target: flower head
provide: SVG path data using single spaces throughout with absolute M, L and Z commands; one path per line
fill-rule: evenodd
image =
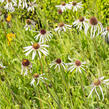
M 77 10 L 82 8 L 82 3 L 80 2 L 78 3 L 75 1 L 71 2 L 69 4 L 69 9 L 72 9 L 73 6 L 73 11 L 77 11 Z
M 33 26 L 34 29 L 35 25 L 35 22 L 32 20 L 28 19 L 27 18 L 26 23 L 25 27 L 24 27 L 26 31 L 29 30 L 31 30 Z
M 62 1 L 61 5 L 56 5 L 57 8 L 62 10 L 62 12 L 67 10 L 68 8 L 69 10 L 69 5 L 67 3 L 63 2 Z
M 31 74 L 31 71 L 32 65 L 28 59 L 24 59 L 22 60 L 21 69 L 22 67 L 21 71 L 21 75 L 24 73 L 22 72 L 26 72 L 24 74 L 24 76 L 28 74 L 28 72 L 29 70 Z
M 61 64 L 62 61 L 59 57 L 57 60 L 56 58 L 56 63 L 59 64 Z
M 45 54 L 43 55 L 48 55 L 48 49 L 47 51 L 46 47 L 50 47 L 49 46 L 39 42 L 40 43 L 32 43 L 32 45 L 30 46 L 24 47 L 25 50 L 23 51 L 28 53 L 24 54 L 27 56 L 28 55 L 32 52 L 33 52 L 32 55 L 32 61 L 35 57 L 37 53 L 41 59 L 41 53 Z
M 86 19 L 85 18 L 81 16 L 79 19 L 80 22 L 82 22 Z
M 45 74 L 44 73 L 39 75 L 40 74 L 35 73 L 33 76 L 33 78 L 30 84 L 31 84 L 32 87 L 32 85 L 35 86 L 35 82 L 37 81 L 37 84 L 36 85 L 40 84 L 39 83 L 39 81 L 46 82 L 44 81 L 48 79 L 44 77 Z
M 69 57 L 68 58 L 71 62 L 72 63 L 67 63 L 68 67 L 69 65 L 68 71 L 72 72 L 73 70 L 74 72 L 75 68 L 77 73 L 79 71 L 81 74 L 83 69 L 85 72 L 85 69 L 83 68 L 86 63 L 87 62 L 82 62 L 79 60 L 72 61 L 74 60 Z
M 32 45 L 34 49 L 38 50 L 40 48 L 40 44 L 36 43 L 35 43 Z
M 79 28 L 80 32 L 83 28 L 85 33 L 87 36 L 87 32 L 89 28 L 88 18 L 87 20 L 86 18 L 81 16 L 79 19 L 73 22 L 73 25 L 77 27 L 78 30 Z
M 96 17 L 95 18 L 94 16 L 90 18 L 89 22 L 91 27 L 91 30 L 90 33 L 91 31 L 91 35 L 92 39 L 95 35 L 97 36 L 101 33 L 103 29 L 103 28 L 102 24 L 98 21 Z M 96 34 L 97 32 L 97 35 Z
M 96 17 L 91 17 L 90 20 L 90 24 L 93 25 L 97 25 L 98 23 L 98 21 Z
M 107 85 L 109 85 L 109 79 L 103 80 L 104 79 L 104 75 L 103 77 L 96 78 L 93 82 L 91 86 L 92 86 L 92 88 L 88 97 L 90 97 L 94 89 L 100 101 L 100 97 L 96 89 L 98 87 L 99 87 L 102 94 L 104 100 L 104 96 L 103 91 L 101 86 L 102 84 Z
M 62 2 L 61 5 L 64 6 L 67 4 L 64 2 Z
M 101 80 L 99 79 L 95 79 L 93 83 L 95 86 L 99 86 L 101 84 Z
M 58 24 L 59 27 L 63 27 L 64 25 L 64 23 L 62 22 Z
M 52 61 L 51 65 L 50 63 L 50 68 L 54 66 L 55 66 L 54 69 L 56 69 L 58 67 L 59 72 L 62 66 L 65 70 L 66 68 L 65 67 L 66 63 L 65 63 L 59 58 L 55 59 L 57 60 Z
M 76 0 L 75 2 L 74 0 L 72 3 L 73 6 L 76 6 L 77 4 Z
M 38 78 L 39 76 L 40 75 L 36 73 L 32 76 L 35 78 Z
M 81 61 L 80 60 L 76 60 L 75 63 L 75 64 L 77 67 L 81 66 Z
M 58 14 L 62 14 L 63 13 L 61 9 L 58 9 Z
M 33 32 L 38 32 L 38 35 L 35 36 L 35 39 L 38 40 L 39 38 L 39 42 L 42 42 L 43 43 L 47 41 L 51 41 L 49 40 L 51 39 L 53 35 L 52 36 L 51 32 L 44 30 L 46 29 L 42 29 L 39 31 L 35 31 Z
M 25 59 L 22 61 L 22 65 L 26 67 L 30 65 L 30 64 L 29 60 Z
M 65 24 L 62 22 L 61 21 L 58 25 L 58 27 L 53 30 L 58 31 L 59 35 L 61 31 L 66 31 L 66 29 L 71 29 L 72 26 L 70 25 Z
M 43 36 L 44 35 L 46 34 L 46 30 L 45 29 L 41 29 L 40 32 Z

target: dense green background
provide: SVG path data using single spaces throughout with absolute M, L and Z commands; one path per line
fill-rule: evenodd
M 100 22 L 101 22 L 105 28 L 109 23 L 109 4 L 108 0 L 82 0 L 83 6 L 84 6 L 83 10 L 79 10 L 78 12 L 72 12 L 72 10 L 68 10 L 61 15 L 58 15 L 57 10 L 55 6 L 61 3 L 61 0 L 37 0 L 38 7 L 35 12 L 27 12 L 25 8 L 25 10 L 21 10 L 17 9 L 12 15 L 12 21 L 9 25 L 4 19 L 0 24 L 0 59 L 6 67 L 6 69 L 0 71 L 0 108 L 3 109 L 109 109 L 109 88 L 103 86 L 103 90 L 105 97 L 104 101 L 98 99 L 95 92 L 92 99 L 87 97 L 91 90 L 90 84 L 91 84 L 94 78 L 101 76 L 106 76 L 106 78 L 109 78 L 109 46 L 101 36 L 96 37 L 93 39 L 90 38 L 90 32 L 86 37 L 83 31 L 79 32 L 74 28 L 65 32 L 64 32 L 59 35 L 53 31 L 59 22 L 64 22 L 71 25 L 73 21 L 81 16 L 85 16 L 89 18 L 93 16 L 97 17 Z M 29 46 L 31 41 L 35 42 L 34 35 L 35 37 L 35 33 L 29 32 L 24 30 L 25 20 L 27 18 L 33 19 L 36 23 L 36 30 L 43 28 L 47 29 L 48 31 L 52 31 L 53 39 L 49 42 L 46 43 L 50 45 L 49 50 L 49 55 L 46 57 L 43 56 L 41 60 L 43 64 L 43 71 L 48 79 L 45 86 L 45 84 L 41 82 L 38 86 L 34 87 L 30 86 L 31 78 L 32 80 L 32 75 L 36 72 L 40 74 L 41 72 L 40 60 L 36 57 L 33 62 L 30 55 L 26 58 L 23 51 L 23 47 Z M 63 71 L 59 72 L 56 70 L 49 68 L 49 64 L 56 58 L 60 58 L 66 63 L 68 63 L 68 56 L 87 62 L 86 72 L 83 72 L 83 74 L 73 72 L 71 73 L 67 71 Z M 23 77 L 25 76 L 20 75 L 21 69 L 21 61 L 25 58 L 29 59 L 33 65 L 33 73 L 27 76 Z M 16 35 L 16 37 L 9 47 L 6 37 L 6 33 L 9 33 L 13 31 Z M 0 4 L 2 13 L 7 14 L 6 10 L 3 9 L 3 4 Z M 67 3 L 72 0 L 66 0 Z M 98 91 L 100 94 L 102 92 Z M 102 98 L 102 95 L 99 96 Z

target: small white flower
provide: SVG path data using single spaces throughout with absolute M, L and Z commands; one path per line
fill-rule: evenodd
M 99 87 L 102 94 L 103 99 L 104 101 L 104 96 L 103 91 L 101 85 L 101 84 L 108 85 L 109 85 L 109 79 L 104 80 L 103 81 L 104 77 L 104 76 L 97 79 L 95 79 L 91 86 L 92 86 L 92 88 L 88 97 L 90 97 L 90 96 L 92 93 L 94 89 L 100 101 L 100 97 L 96 89 L 98 87 Z
M 67 63 L 67 65 L 71 67 L 68 68 L 68 71 L 72 72 L 73 70 L 74 72 L 75 68 L 77 73 L 79 71 L 81 74 L 83 69 L 85 72 L 85 69 L 83 68 L 86 63 L 87 62 L 81 62 L 80 60 L 76 60 L 74 63 L 73 58 L 72 60 L 69 56 L 68 58 L 71 62 L 72 63 Z
M 66 29 L 71 29 L 72 26 L 70 25 L 65 24 L 62 22 L 58 24 L 58 27 L 53 30 L 58 31 L 59 35 L 61 31 L 66 31 Z
M 35 39 L 38 40 L 39 38 L 39 42 L 42 42 L 43 43 L 47 41 L 51 41 L 49 40 L 51 39 L 53 35 L 48 31 L 44 30 L 46 29 L 42 29 L 39 31 L 33 31 L 35 32 L 39 32 L 39 34 L 35 36 Z
M 87 33 L 89 26 L 88 20 L 89 22 L 89 20 L 84 17 L 80 17 L 79 19 L 73 22 L 73 25 L 78 27 L 76 28 L 79 29 L 81 32 L 82 28 L 83 28 L 86 35 L 87 35 Z
M 27 10 L 30 11 L 34 11 L 35 7 L 37 7 L 36 0 L 33 2 L 29 2 L 29 6 Z
M 7 67 L 5 66 L 3 66 L 2 61 L 0 64 L 0 69 L 3 69 Z
M 5 7 L 4 8 L 9 11 L 12 12 L 16 11 L 15 10 L 15 8 L 13 6 L 13 2 L 15 7 L 17 4 L 16 0 L 6 0 L 7 3 Z
M 32 73 L 31 68 L 32 68 L 32 64 L 28 61 L 30 60 L 24 59 L 22 60 L 21 69 L 21 74 L 22 76 L 23 72 L 25 72 L 24 75 L 24 76 L 28 74 L 28 69 L 30 72 L 31 73 Z
M 40 43 L 34 43 L 33 45 L 33 42 L 31 46 L 24 47 L 25 50 L 23 51 L 28 53 L 24 54 L 27 56 L 28 55 L 32 52 L 33 52 L 32 55 L 32 61 L 35 57 L 37 53 L 41 59 L 41 53 L 42 53 L 47 56 L 48 54 L 48 49 L 47 51 L 46 47 L 50 47 L 49 46 L 39 42 Z
M 36 85 L 40 84 L 39 83 L 39 81 L 46 82 L 44 81 L 48 79 L 42 76 L 46 75 L 44 73 L 39 75 L 40 74 L 35 73 L 32 80 L 30 84 L 32 85 L 30 86 L 35 86 L 35 82 L 37 81 L 37 84 Z
M 104 29 L 101 35 L 101 36 L 105 38 L 106 37 L 107 37 L 109 41 L 109 26 L 106 26 L 108 27 Z
M 91 36 L 92 38 L 96 36 L 95 35 L 97 36 L 103 31 L 103 27 L 101 23 L 102 22 L 100 22 L 95 18 L 97 17 L 91 17 L 89 21 L 91 27 L 91 31 L 89 32 L 91 32 Z M 97 35 L 96 34 L 97 32 Z
M 24 27 L 26 31 L 28 30 L 32 30 L 32 26 L 34 29 L 35 25 L 35 22 L 33 20 L 27 19 L 26 21 L 26 25 Z
M 51 62 L 53 63 L 50 64 L 50 68 L 54 66 L 55 66 L 54 69 L 56 69 L 58 67 L 59 72 L 62 66 L 63 67 L 65 71 L 66 68 L 65 67 L 66 63 L 65 63 L 59 58 L 57 59 Z
M 73 6 L 73 12 L 78 10 L 79 9 L 83 8 L 82 5 L 82 3 L 80 2 L 78 3 L 75 1 L 71 2 L 70 1 L 69 9 L 72 9 Z
M 64 2 L 62 2 L 61 5 L 56 5 L 57 8 L 62 10 L 63 11 L 61 12 L 66 11 L 66 9 L 69 9 L 69 4 L 67 4 Z

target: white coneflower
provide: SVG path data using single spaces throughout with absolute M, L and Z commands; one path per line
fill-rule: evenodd
M 81 32 L 82 28 L 83 28 L 86 35 L 87 35 L 87 33 L 89 26 L 88 20 L 89 22 L 89 20 L 84 17 L 80 17 L 79 19 L 73 22 L 73 25 L 78 27 L 76 28 L 79 29 Z
M 15 8 L 13 6 L 13 2 L 15 7 L 17 4 L 16 0 L 6 0 L 7 3 L 5 7 L 4 8 L 9 11 L 12 12 L 16 11 L 15 10 Z
M 26 25 L 24 27 L 26 31 L 29 30 L 31 30 L 33 26 L 34 29 L 35 25 L 35 22 L 33 20 L 27 19 L 26 21 Z
M 83 8 L 82 5 L 82 3 L 80 2 L 78 3 L 75 1 L 71 2 L 70 1 L 69 9 L 72 9 L 73 6 L 73 12 L 78 10 L 79 9 Z
M 107 26 L 103 31 L 101 35 L 101 36 L 105 38 L 106 37 L 107 37 L 109 41 L 109 26 Z
M 33 76 L 33 78 L 30 84 L 31 84 L 32 87 L 32 85 L 35 86 L 35 82 L 37 81 L 37 84 L 36 85 L 40 84 L 39 83 L 39 81 L 46 82 L 44 81 L 48 79 L 42 76 L 46 75 L 44 73 L 39 75 L 40 74 L 35 73 Z
M 36 0 L 33 2 L 29 2 L 29 6 L 27 10 L 30 11 L 34 11 L 35 7 L 37 7 Z
M 61 5 L 56 5 L 57 8 L 62 10 L 62 12 L 67 10 L 68 8 L 69 10 L 69 5 L 64 2 L 62 2 Z
M 28 53 L 24 54 L 27 56 L 28 55 L 32 52 L 33 52 L 32 55 L 32 61 L 34 59 L 37 53 L 38 53 L 38 54 L 41 59 L 41 53 L 42 53 L 47 56 L 48 54 L 48 49 L 47 51 L 46 47 L 50 47 L 49 46 L 39 42 L 40 43 L 32 43 L 32 45 L 30 46 L 24 47 L 25 50 L 23 51 Z
M 3 66 L 3 63 L 1 61 L 0 66 L 0 70 L 6 68 L 6 66 Z
M 39 32 L 39 34 L 35 36 L 35 39 L 38 40 L 39 38 L 39 42 L 42 42 L 43 43 L 47 41 L 51 41 L 49 40 L 51 39 L 53 35 L 48 31 L 44 30 L 46 29 L 41 29 L 40 31 L 36 31 L 34 32 Z
M 61 68 L 61 65 L 65 70 L 66 68 L 65 67 L 66 63 L 65 63 L 59 58 L 57 59 L 51 62 L 53 63 L 50 64 L 50 68 L 54 66 L 55 66 L 54 69 L 56 69 L 58 67 L 59 72 Z
M 97 36 L 102 32 L 103 28 L 102 24 L 98 21 L 96 17 L 91 17 L 89 21 L 91 28 L 91 32 L 90 30 L 92 39 L 95 35 L 97 32 L 97 35 L 95 36 Z
M 95 79 L 91 86 L 92 86 L 91 92 L 90 93 L 88 97 L 90 97 L 90 96 L 92 93 L 94 89 L 100 101 L 100 97 L 96 89 L 98 87 L 99 87 L 102 94 L 104 100 L 104 96 L 103 91 L 101 85 L 102 84 L 109 85 L 109 79 L 104 80 L 103 81 L 104 77 L 104 76 L 97 79 Z
M 72 26 L 70 25 L 65 24 L 62 22 L 60 23 L 59 23 L 57 28 L 53 29 L 56 31 L 58 31 L 59 34 L 62 30 L 65 31 L 67 30 L 65 29 L 71 29 Z
M 82 62 L 79 60 L 75 60 L 75 61 L 69 57 L 68 58 L 71 62 L 72 63 L 67 63 L 68 67 L 69 65 L 68 71 L 72 72 L 73 70 L 74 72 L 75 68 L 77 73 L 79 71 L 81 74 L 83 69 L 85 72 L 85 69 L 83 68 L 86 63 L 87 62 Z
M 24 76 L 28 74 L 28 69 L 30 72 L 31 74 L 32 72 L 31 70 L 32 66 L 32 65 L 28 59 L 23 59 L 22 61 L 21 70 L 21 76 L 23 73 L 23 71 L 24 73 L 25 71 Z

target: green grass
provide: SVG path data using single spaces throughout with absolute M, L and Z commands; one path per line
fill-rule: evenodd
M 98 90 L 101 100 L 99 100 L 95 92 L 93 92 L 93 98 L 87 98 L 91 90 L 90 84 L 92 83 L 94 79 L 100 76 L 105 76 L 108 80 L 109 76 L 109 45 L 105 41 L 100 35 L 92 39 L 89 31 L 87 37 L 84 33 L 84 31 L 79 32 L 74 28 L 61 33 L 61 35 L 57 34 L 53 29 L 56 28 L 57 24 L 62 21 L 68 24 L 72 25 L 72 22 L 80 16 L 85 16 L 89 18 L 93 16 L 97 17 L 100 22 L 102 22 L 104 27 L 109 24 L 109 19 L 107 18 L 108 14 L 108 0 L 82 0 L 84 6 L 83 10 L 81 10 L 75 13 L 70 10 L 58 16 L 56 7 L 54 6 L 60 4 L 61 0 L 36 0 L 39 6 L 34 13 L 29 13 L 25 10 L 16 10 L 12 15 L 12 20 L 10 23 L 10 27 L 8 26 L 4 18 L 4 20 L 0 22 L 0 61 L 7 67 L 0 71 L 0 109 L 108 109 L 109 105 L 109 87 L 102 86 L 105 98 L 106 99 L 102 100 L 102 96 L 100 91 Z M 53 36 L 52 41 L 45 43 L 50 46 L 48 50 L 50 55 L 46 56 L 42 56 L 41 60 L 43 69 L 42 69 L 45 74 L 45 76 L 48 80 L 44 83 L 40 81 L 39 85 L 34 87 L 30 85 L 34 73 L 41 74 L 41 67 L 39 59 L 37 55 L 33 61 L 31 55 L 29 55 L 26 57 L 23 51 L 23 47 L 31 45 L 31 41 L 36 42 L 35 38 L 34 40 L 35 33 L 29 31 L 25 31 L 24 27 L 26 18 L 31 18 L 37 22 L 36 27 L 37 30 L 40 30 L 40 28 L 44 28 L 52 32 Z M 61 69 L 61 71 L 55 70 L 48 65 L 57 58 L 61 58 L 64 63 L 69 63 L 68 56 L 77 59 L 81 60 L 82 62 L 86 61 L 87 64 L 86 71 L 83 71 L 83 75 L 75 71 L 71 72 Z M 32 74 L 30 73 L 26 76 L 21 76 L 21 65 L 22 59 L 26 59 L 25 58 L 29 60 L 32 64 Z M 13 31 L 16 36 L 13 40 L 9 46 L 7 41 L 6 34 Z M 4 15 L 6 14 L 6 10 L 2 9 Z M 67 2 L 70 0 L 63 0 Z

